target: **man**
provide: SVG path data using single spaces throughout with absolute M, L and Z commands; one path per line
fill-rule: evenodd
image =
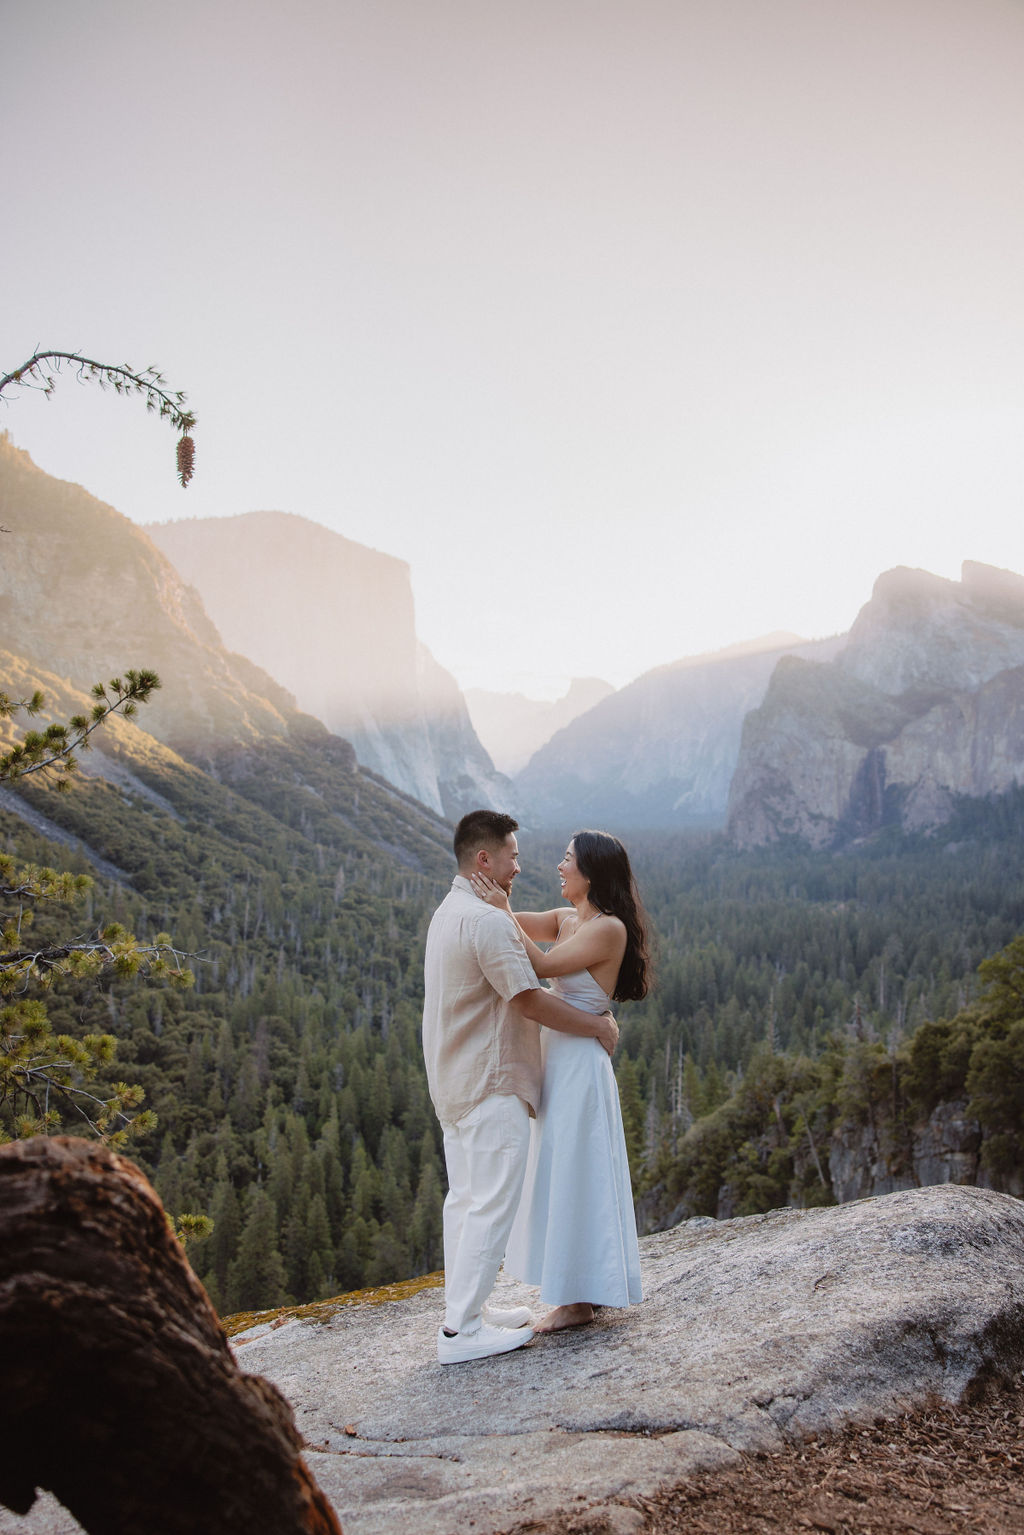
M 575 1009 L 540 986 L 511 915 L 476 898 L 468 878 L 475 872 L 488 876 L 508 893 L 519 869 L 515 819 L 495 811 L 477 810 L 461 818 L 453 844 L 459 871 L 431 922 L 426 942 L 423 1044 L 430 1095 L 443 1130 L 449 1189 L 444 1205 L 445 1323 L 438 1331 L 438 1359 L 443 1365 L 516 1350 L 533 1337 L 528 1310 L 482 1313 L 497 1277 L 523 1184 L 529 1141 L 529 1121 L 539 1106 L 541 1083 L 540 1025 L 564 1032 L 596 1037 L 611 1054 L 619 1032 L 612 1014 L 596 1015 Z

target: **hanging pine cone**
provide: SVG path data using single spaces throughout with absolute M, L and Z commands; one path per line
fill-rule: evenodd
M 186 487 L 193 475 L 194 469 L 195 447 L 193 438 L 189 435 L 184 435 L 177 442 L 177 472 L 182 487 Z

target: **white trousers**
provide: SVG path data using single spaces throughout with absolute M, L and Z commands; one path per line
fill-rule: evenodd
M 455 1124 L 442 1124 L 449 1189 L 443 1209 L 446 1327 L 455 1332 L 472 1332 L 480 1325 L 481 1309 L 494 1286 L 522 1190 L 530 1139 L 530 1115 L 524 1100 L 512 1095 L 493 1095 L 474 1107 Z

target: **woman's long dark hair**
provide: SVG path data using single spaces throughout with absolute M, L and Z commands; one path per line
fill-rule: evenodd
M 639 896 L 627 853 L 621 842 L 612 835 L 597 830 L 583 830 L 575 833 L 571 840 L 578 870 L 590 883 L 588 899 L 602 913 L 617 917 L 625 924 L 627 943 L 612 996 L 615 1001 L 638 1000 L 645 996 L 649 987 L 651 964 L 646 916 Z

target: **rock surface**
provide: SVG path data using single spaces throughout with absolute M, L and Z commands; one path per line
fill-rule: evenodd
M 436 1365 L 434 1340 L 442 1308 L 436 1287 L 394 1304 L 340 1308 L 326 1326 L 298 1320 L 254 1329 L 233 1340 L 244 1369 L 266 1375 L 290 1401 L 305 1439 L 307 1463 L 333 1504 L 346 1535 L 454 1535 L 455 1531 L 495 1532 L 566 1509 L 577 1513 L 598 1503 L 612 1530 L 630 1532 L 641 1522 L 629 1503 L 702 1468 L 733 1465 L 741 1451 L 769 1450 L 852 1421 L 869 1421 L 929 1402 L 957 1403 L 987 1379 L 1012 1380 L 1024 1364 L 1024 1204 L 1006 1194 L 945 1185 L 814 1211 L 782 1210 L 722 1223 L 693 1222 L 642 1240 L 646 1301 L 628 1312 L 602 1311 L 593 1327 L 543 1338 L 505 1357 L 445 1368 Z M 2 1535 L 64 1535 L 73 1528 L 40 1511 L 27 1521 L 0 1520 Z M 509 1302 L 534 1298 L 526 1288 L 503 1280 L 501 1294 Z
M 290 1400 L 310 1448 L 309 1462 L 350 1535 L 378 1535 L 395 1528 L 432 1535 L 457 1529 L 497 1530 L 560 1507 L 626 1499 L 677 1479 L 697 1466 L 726 1465 L 742 1450 L 768 1449 L 855 1418 L 889 1414 L 931 1397 L 957 1402 L 984 1375 L 1012 1376 L 1024 1363 L 1024 1205 L 1008 1196 L 947 1185 L 820 1211 L 780 1211 L 715 1225 L 686 1225 L 643 1241 L 646 1303 L 628 1312 L 601 1311 L 596 1327 L 544 1338 L 505 1358 L 443 1369 L 433 1361 L 440 1297 L 430 1292 L 375 1313 L 345 1311 L 321 1334 L 300 1323 L 252 1341 L 243 1349 L 246 1369 L 265 1372 Z M 509 1284 L 509 1299 L 531 1293 Z

